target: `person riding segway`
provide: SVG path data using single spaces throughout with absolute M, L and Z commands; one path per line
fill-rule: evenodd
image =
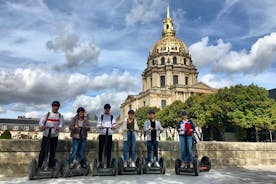
M 90 166 L 88 160 L 84 157 L 83 153 L 85 149 L 87 140 L 87 133 L 90 129 L 89 120 L 87 114 L 85 117 L 85 110 L 82 106 L 77 109 L 77 113 L 76 115 L 72 120 L 69 128 L 71 132 L 72 142 L 72 146 L 71 153 L 65 165 L 62 170 L 63 171 L 62 173 L 64 177 L 73 176 L 88 175 L 90 171 Z
M 158 161 L 158 143 L 159 135 L 163 130 L 163 128 L 158 120 L 155 120 L 155 112 L 154 110 L 150 110 L 148 113 L 149 115 L 149 119 L 145 122 L 144 126 L 144 130 L 146 134 L 147 140 L 147 153 L 146 164 L 144 164 L 143 168 L 143 172 L 146 174 L 154 174 L 158 173 L 165 174 L 166 168 L 166 164 L 164 158 L 161 157 Z M 151 160 L 152 150 L 153 147 L 153 160 Z
M 62 127 L 64 123 L 63 116 L 58 112 L 60 105 L 61 104 L 57 101 L 53 101 L 52 104 L 52 110 L 40 119 L 39 123 L 39 127 L 43 132 L 43 136 L 41 145 L 41 149 L 39 154 L 38 163 L 35 159 L 30 162 L 29 169 L 29 179 L 31 180 L 35 179 L 48 178 L 55 178 L 59 177 L 60 169 L 60 165 L 59 161 L 55 159 L 55 154 L 58 141 L 58 138 L 59 132 Z M 47 153 L 49 152 L 50 154 Z
M 113 175 L 115 176 L 117 173 L 117 163 L 115 158 L 112 159 L 110 164 L 111 155 L 112 143 L 112 136 L 113 132 L 116 128 L 117 125 L 112 114 L 110 112 L 111 107 L 110 104 L 105 104 L 104 107 L 104 114 L 101 115 L 98 120 L 97 126 L 99 134 L 99 153 L 98 157 L 99 161 L 99 164 L 97 164 L 98 160 L 94 158 L 93 169 L 93 175 L 95 176 L 100 175 L 98 176 L 104 175 L 102 176 Z M 106 162 L 104 164 L 102 159 L 103 153 L 104 150 L 104 158 Z
M 118 164 L 118 174 L 141 174 L 142 170 L 142 162 L 141 160 L 138 156 L 135 162 L 134 161 L 135 157 L 136 137 L 136 132 L 139 132 L 139 128 L 136 119 L 134 119 L 134 114 L 136 113 L 132 110 L 128 110 L 128 118 L 124 121 L 122 126 L 123 132 L 124 146 L 124 150 L 123 159 L 121 158 L 119 159 Z

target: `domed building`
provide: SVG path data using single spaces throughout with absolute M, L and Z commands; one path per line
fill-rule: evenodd
M 186 101 L 191 95 L 209 93 L 215 93 L 216 90 L 201 82 L 198 82 L 198 72 L 192 61 L 191 56 L 185 43 L 176 37 L 173 22 L 170 16 L 169 5 L 168 5 L 165 19 L 163 22 L 163 29 L 162 36 L 153 46 L 150 51 L 147 61 L 147 67 L 142 74 L 143 87 L 143 91 L 137 95 L 129 95 L 125 101 L 121 105 L 121 111 L 120 115 L 121 119 L 126 118 L 129 109 L 135 110 L 144 106 L 148 106 L 152 107 L 155 106 L 161 109 L 177 100 Z

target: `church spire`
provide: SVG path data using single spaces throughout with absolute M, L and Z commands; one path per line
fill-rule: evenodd
M 163 30 L 162 34 L 163 38 L 165 36 L 175 36 L 175 33 L 173 25 L 173 21 L 170 16 L 170 12 L 169 3 L 168 1 L 166 12 L 166 19 L 163 20 Z

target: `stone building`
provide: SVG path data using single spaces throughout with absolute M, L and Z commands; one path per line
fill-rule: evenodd
M 163 26 L 162 37 L 154 44 L 150 50 L 147 62 L 147 66 L 142 75 L 142 92 L 137 95 L 129 95 L 121 105 L 120 117 L 123 119 L 127 117 L 127 113 L 129 109 L 135 110 L 144 106 L 155 106 L 159 108 L 163 108 L 177 100 L 185 101 L 192 95 L 208 93 L 214 93 L 217 91 L 202 82 L 198 82 L 198 72 L 192 60 L 191 56 L 185 43 L 176 37 L 173 21 L 170 16 L 169 4 L 166 13 L 166 17 L 163 21 Z

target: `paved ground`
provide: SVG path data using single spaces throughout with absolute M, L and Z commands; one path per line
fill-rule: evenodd
M 61 178 L 55 179 L 47 179 L 31 181 L 28 180 L 27 177 L 15 178 L 9 178 L 5 177 L 0 179 L 0 183 L 10 184 L 21 183 L 38 183 L 65 184 L 69 183 L 78 184 L 82 183 L 97 184 L 101 183 L 108 184 L 156 184 L 154 183 L 161 184 L 165 183 L 172 184 L 210 184 L 208 183 L 217 184 L 224 184 L 233 183 L 237 184 L 241 183 L 252 184 L 276 184 L 276 167 L 270 167 L 261 169 L 259 168 L 238 168 L 220 169 L 216 169 L 209 171 L 211 172 L 200 173 L 200 176 L 196 177 L 187 175 L 183 176 L 175 175 L 172 171 L 164 175 L 142 175 L 136 176 L 136 175 L 109 177 L 105 177 L 101 176 L 94 177 L 90 176 L 84 177 Z

